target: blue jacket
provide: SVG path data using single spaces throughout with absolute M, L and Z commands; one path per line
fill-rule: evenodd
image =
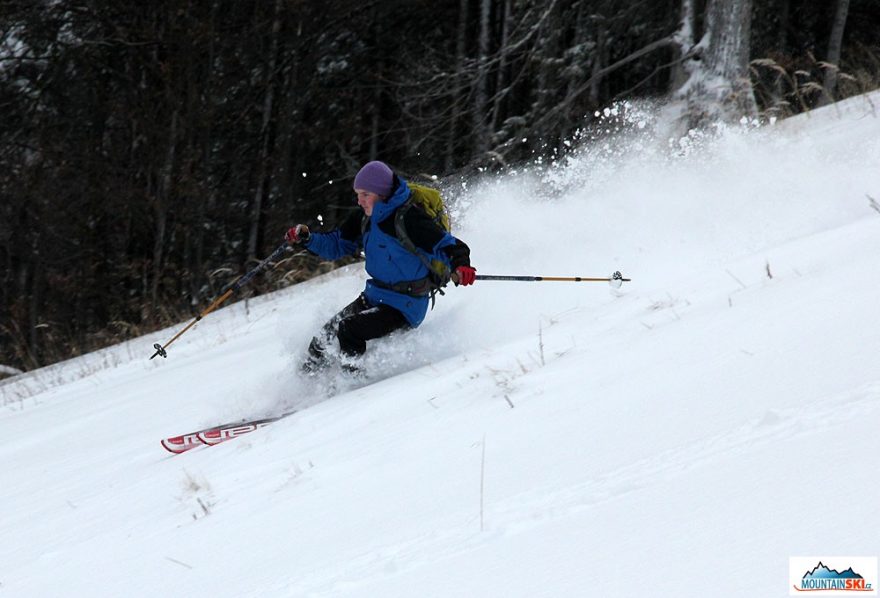
M 349 255 L 356 255 L 362 247 L 366 258 L 366 270 L 371 278 L 367 281 L 364 293 L 366 301 L 373 306 L 384 304 L 399 310 L 413 328 L 419 326 L 425 317 L 429 303 L 429 297 L 416 297 L 400 293 L 378 286 L 375 281 L 389 285 L 402 282 L 419 280 L 428 276 L 428 269 L 419 257 L 411 253 L 399 242 L 394 233 L 394 213 L 410 198 L 411 190 L 403 179 L 397 178 L 398 184 L 392 195 L 384 202 L 376 202 L 366 228 L 362 233 L 362 213 L 354 214 L 342 227 L 327 233 L 313 233 L 305 246 L 308 250 L 328 260 L 334 260 Z M 421 212 L 411 208 L 406 215 L 407 232 L 427 260 L 439 259 L 452 269 L 460 265 L 469 263 L 467 246 L 450 234 L 427 220 L 434 230 L 428 235 L 416 235 L 409 226 L 410 214 Z M 453 247 L 465 249 L 453 251 Z M 423 218 L 429 218 L 422 212 Z

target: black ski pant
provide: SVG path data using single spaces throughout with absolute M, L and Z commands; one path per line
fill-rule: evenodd
M 370 306 L 361 294 L 356 300 L 344 308 L 326 323 L 319 334 L 312 339 L 309 348 L 309 356 L 306 366 L 307 370 L 326 365 L 326 350 L 334 335 L 338 340 L 341 353 L 351 357 L 357 357 L 365 353 L 367 340 L 383 337 L 401 328 L 409 327 L 409 323 L 400 311 L 387 305 Z

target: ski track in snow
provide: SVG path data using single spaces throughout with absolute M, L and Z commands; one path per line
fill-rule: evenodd
M 489 545 L 503 536 L 521 534 L 552 522 L 566 519 L 595 506 L 654 485 L 672 483 L 690 469 L 710 466 L 721 459 L 759 450 L 769 443 L 783 443 L 789 439 L 845 425 L 852 420 L 876 415 L 880 408 L 880 381 L 845 394 L 792 409 L 768 410 L 761 418 L 747 422 L 728 432 L 701 439 L 633 462 L 577 484 L 524 493 L 504 500 L 486 503 L 486 530 L 480 531 L 479 515 L 462 515 L 459 521 L 450 521 L 443 531 L 420 535 L 406 542 L 377 547 L 360 557 L 312 572 L 308 579 L 286 580 L 274 589 L 295 595 L 322 596 L 350 591 L 384 578 L 432 564 Z

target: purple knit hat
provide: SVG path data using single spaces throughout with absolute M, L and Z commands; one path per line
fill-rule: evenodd
M 362 167 L 355 177 L 353 187 L 355 189 L 361 189 L 378 195 L 384 197 L 390 197 L 393 186 L 393 172 L 386 164 L 380 161 L 371 161 Z

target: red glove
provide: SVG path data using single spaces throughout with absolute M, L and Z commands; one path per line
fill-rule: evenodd
M 294 227 L 289 229 L 284 237 L 290 245 L 308 242 L 310 236 L 310 232 L 307 226 L 302 224 L 299 224 Z
M 475 268 L 468 266 L 460 266 L 455 269 L 456 279 L 455 281 L 457 285 L 467 286 L 473 284 L 476 278 L 476 272 Z

